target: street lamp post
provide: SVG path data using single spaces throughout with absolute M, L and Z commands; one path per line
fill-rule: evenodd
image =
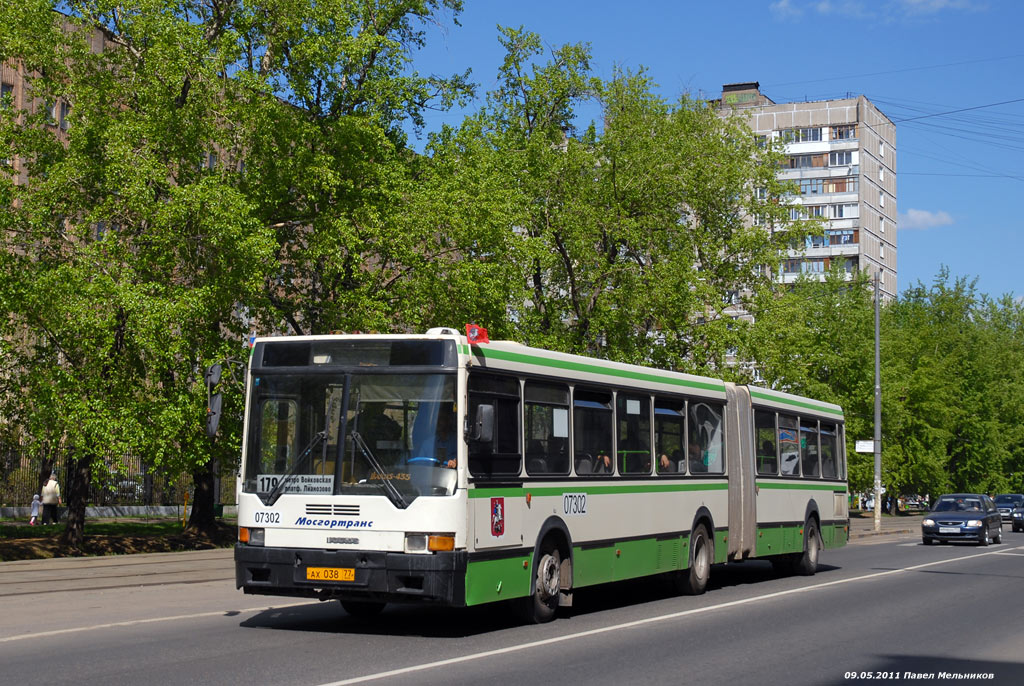
M 880 318 L 879 314 L 880 306 L 879 273 L 876 269 L 874 276 L 874 312 L 875 324 L 874 328 L 875 376 L 874 411 L 874 532 L 881 532 L 881 390 L 880 367 Z

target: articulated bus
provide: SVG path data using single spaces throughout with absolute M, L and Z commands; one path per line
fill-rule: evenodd
M 682 593 L 703 593 L 713 564 L 764 558 L 786 573 L 814 574 L 820 550 L 846 545 L 849 533 L 843 414 L 839 406 L 785 393 L 708 378 L 530 348 L 513 342 L 472 342 L 455 329 L 441 328 L 419 335 L 342 335 L 262 338 L 254 341 L 248 375 L 243 454 L 237 483 L 239 539 L 235 549 L 236 583 L 245 593 L 335 599 L 352 615 L 369 616 L 392 602 L 425 602 L 453 606 L 471 606 L 508 600 L 532 623 L 552 620 L 559 606 L 571 605 L 574 589 L 661 574 Z

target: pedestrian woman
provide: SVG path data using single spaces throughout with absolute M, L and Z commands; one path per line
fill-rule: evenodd
M 61 504 L 60 488 L 57 479 L 56 473 L 52 472 L 47 482 L 42 489 L 43 517 L 43 525 L 57 522 L 58 518 L 58 508 Z

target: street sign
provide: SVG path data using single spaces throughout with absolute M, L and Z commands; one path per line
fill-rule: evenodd
M 860 453 L 874 453 L 874 440 L 857 440 L 855 443 L 855 452 Z

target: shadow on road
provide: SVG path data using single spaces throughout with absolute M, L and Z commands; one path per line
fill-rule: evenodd
M 263 611 L 241 622 L 240 626 L 247 628 L 342 634 L 410 636 L 429 638 L 463 638 L 495 632 L 521 626 L 522 622 L 516 615 L 514 601 L 464 608 L 445 608 L 427 605 L 389 605 L 378 617 L 360 618 L 348 615 L 337 601 L 327 601 L 317 605 L 302 605 Z M 681 599 L 665 577 L 647 577 L 580 589 L 574 592 L 573 608 L 560 608 L 557 621 L 569 621 L 599 613 Z M 767 561 L 757 561 L 715 565 L 710 576 L 707 595 L 689 599 L 693 607 L 715 602 L 715 592 L 719 590 L 776 581 L 788 588 L 800 585 L 805 578 L 779 575 Z M 817 575 L 827 574 L 840 568 L 819 564 Z M 655 609 L 657 611 L 678 611 L 679 607 Z

